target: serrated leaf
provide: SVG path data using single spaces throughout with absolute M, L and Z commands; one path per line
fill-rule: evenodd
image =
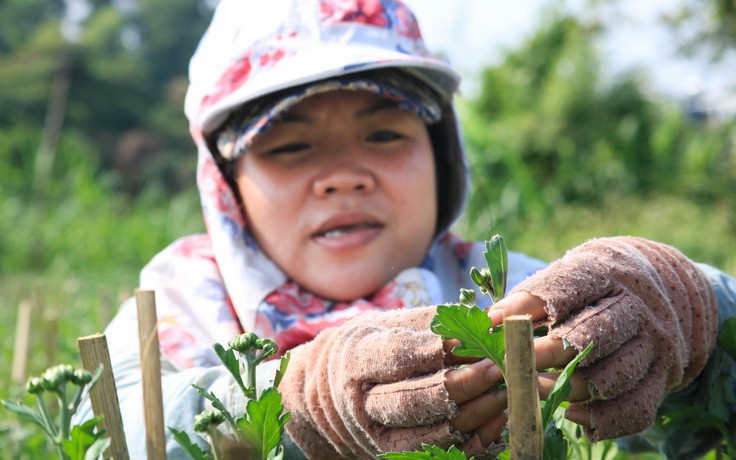
M 209 460 L 212 458 L 210 452 L 203 449 L 197 444 L 191 441 L 191 440 L 186 432 L 182 430 L 178 430 L 172 427 L 168 427 L 174 438 L 178 443 L 190 456 L 194 460 Z
M 240 372 L 240 362 L 231 348 L 225 349 L 220 343 L 215 343 L 213 347 L 218 357 L 225 367 L 232 375 L 238 384 L 241 390 L 246 397 L 251 397 L 250 393 L 247 391 Z
M 200 395 L 209 400 L 212 404 L 213 408 L 219 410 L 225 414 L 230 414 L 227 410 L 224 405 L 215 394 L 193 383 L 191 384 Z
M 275 388 L 271 387 L 264 390 L 258 400 L 249 400 L 246 406 L 247 420 L 245 418 L 238 421 L 238 427 L 241 431 L 243 439 L 250 443 L 258 452 L 259 458 L 266 460 L 269 453 L 280 444 L 285 423 L 290 419 L 290 413 L 284 413 L 281 394 Z
M 280 359 L 280 364 L 279 368 L 276 372 L 273 384 L 274 389 L 278 387 L 285 374 L 288 364 L 290 360 L 290 353 L 288 350 Z
M 552 415 L 569 394 L 572 388 L 570 381 L 573 372 L 578 363 L 592 350 L 594 345 L 592 341 L 588 346 L 571 361 L 566 366 L 557 379 L 542 409 L 542 426 L 545 427 L 549 425 Z
M 423 451 L 393 453 L 386 453 L 378 455 L 378 457 L 393 460 L 468 460 L 467 456 L 453 445 L 447 451 L 439 447 L 425 444 L 422 444 Z M 469 460 L 474 460 L 473 456 Z
M 718 336 L 718 343 L 733 360 L 736 360 L 736 317 L 732 317 L 724 322 L 721 327 L 721 331 Z
M 493 236 L 490 240 L 485 243 L 487 249 L 483 253 L 485 259 L 491 275 L 492 292 L 492 296 L 494 303 L 502 299 L 505 295 L 507 283 L 508 265 L 508 253 L 505 241 L 499 234 Z
M 456 347 L 452 351 L 456 356 L 486 358 L 493 360 L 505 376 L 504 357 L 505 346 L 503 328 L 499 326 L 493 327 L 493 333 L 490 332 L 492 324 L 490 319 L 483 309 L 454 304 L 448 305 L 439 305 L 435 316 L 432 320 L 430 327 L 433 332 L 440 335 L 444 340 L 457 339 L 461 345 Z

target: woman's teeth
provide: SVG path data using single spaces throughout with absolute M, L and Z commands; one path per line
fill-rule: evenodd
M 348 234 L 353 230 L 348 228 L 344 228 L 342 229 L 337 229 L 328 231 L 323 234 L 323 237 L 328 238 L 337 238 Z

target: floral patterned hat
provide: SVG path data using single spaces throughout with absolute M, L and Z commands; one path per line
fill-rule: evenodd
M 388 67 L 401 69 L 420 79 L 449 101 L 459 85 L 459 76 L 446 62 L 432 55 L 425 46 L 413 13 L 399 0 L 270 0 L 265 4 L 247 0 L 220 0 L 211 24 L 192 59 L 190 67 L 190 87 L 186 97 L 185 112 L 190 121 L 193 135 L 209 134 L 221 125 L 232 110 L 262 96 L 300 85 L 347 74 Z

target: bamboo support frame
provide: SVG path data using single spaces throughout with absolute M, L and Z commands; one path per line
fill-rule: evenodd
M 30 342 L 31 325 L 33 312 L 33 304 L 31 300 L 27 299 L 23 299 L 19 304 L 14 341 L 14 350 L 11 377 L 12 381 L 18 383 L 23 383 L 26 377 L 28 353 Z
M 504 322 L 504 326 L 506 346 L 506 379 L 508 398 L 509 420 L 509 444 L 511 460 L 537 460 L 542 458 L 543 448 L 543 429 L 541 421 L 541 416 L 534 351 L 532 319 L 529 315 L 516 315 L 507 317 Z
M 43 326 L 42 328 L 44 337 L 44 347 L 46 363 L 47 368 L 52 366 L 56 363 L 57 353 L 59 343 L 58 327 L 59 317 L 58 312 L 54 309 L 50 309 L 43 312 L 42 320 Z
M 157 321 L 154 291 L 142 290 L 137 290 L 135 294 L 137 303 L 141 363 L 143 390 L 143 398 L 146 433 L 146 446 L 149 460 L 166 460 L 166 454 L 165 429 L 163 411 L 163 403 L 161 381 L 161 370 L 159 344 L 157 334 Z
M 117 393 L 106 337 L 104 334 L 95 334 L 78 338 L 78 346 L 82 362 L 85 369 L 93 373 L 97 370 L 100 364 L 105 367 L 99 379 L 90 391 L 89 395 L 95 415 L 105 416 L 100 426 L 110 435 L 111 443 L 105 455 L 117 460 L 128 460 L 129 458 Z

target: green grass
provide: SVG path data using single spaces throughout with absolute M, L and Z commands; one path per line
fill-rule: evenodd
M 595 237 L 623 235 L 638 236 L 669 244 L 677 248 L 693 260 L 713 265 L 730 274 L 736 275 L 736 209 L 730 199 L 711 203 L 693 201 L 684 197 L 655 195 L 647 198 L 638 197 L 610 198 L 600 206 L 592 207 L 569 205 L 555 209 L 551 216 L 534 216 L 512 223 L 503 222 L 495 225 L 491 214 L 471 223 L 461 221 L 457 230 L 473 239 L 485 239 L 496 233 L 502 234 L 512 250 L 520 251 L 548 261 L 561 257 L 566 250 Z

